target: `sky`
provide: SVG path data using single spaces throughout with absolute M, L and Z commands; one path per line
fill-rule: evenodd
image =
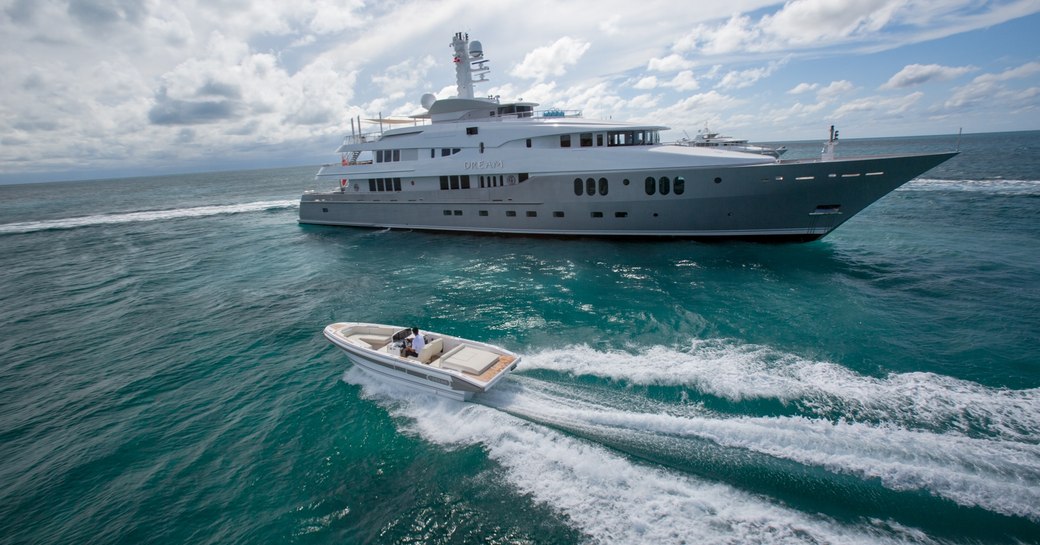
M 460 31 L 481 42 L 492 73 L 475 93 L 540 103 L 542 108 L 580 109 L 585 117 L 653 123 L 673 127 L 661 136 L 672 141 L 706 128 L 764 143 L 826 138 L 829 125 L 837 125 L 843 138 L 1040 130 L 1040 0 L 728 0 L 724 2 L 576 0 L 381 0 L 202 0 L 0 0 L 0 184 L 319 164 L 339 159 L 334 153 L 354 118 L 405 116 L 421 112 L 420 96 L 428 91 L 442 98 L 455 95 L 451 38 Z

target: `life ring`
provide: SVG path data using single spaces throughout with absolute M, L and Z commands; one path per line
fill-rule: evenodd
M 514 185 L 516 182 L 516 177 L 513 175 L 509 175 L 508 178 L 508 184 L 510 185 Z
M 341 179 L 341 187 L 345 187 L 347 184 L 348 179 Z

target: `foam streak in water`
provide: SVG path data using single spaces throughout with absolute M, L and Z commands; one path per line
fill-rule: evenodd
M 505 468 L 507 477 L 517 489 L 564 512 L 597 543 L 870 543 L 921 540 L 920 534 L 910 536 L 868 525 L 845 526 L 824 517 L 807 515 L 722 484 L 704 481 L 672 470 L 638 464 L 607 449 L 481 405 L 442 400 L 383 383 L 357 368 L 349 369 L 343 379 L 363 386 L 364 395 L 388 406 L 392 414 L 407 419 L 407 425 L 428 440 L 447 446 L 480 444 Z
M 17 234 L 48 230 L 69 229 L 102 225 L 166 220 L 252 212 L 288 208 L 298 206 L 298 200 L 289 201 L 265 201 L 225 205 L 215 205 L 166 210 L 155 210 L 65 218 L 41 221 L 0 224 L 0 234 Z

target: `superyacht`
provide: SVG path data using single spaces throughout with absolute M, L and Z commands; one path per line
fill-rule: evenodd
M 407 125 L 380 131 L 364 134 L 358 126 L 338 150 L 340 162 L 323 165 L 316 176 L 320 189 L 303 193 L 299 209 L 299 223 L 355 227 L 560 236 L 665 237 L 783 241 L 809 241 L 821 238 L 889 192 L 954 156 L 957 152 L 835 158 L 836 139 L 834 129 L 819 158 L 783 160 L 768 155 L 708 147 L 661 143 L 660 134 L 667 126 L 586 119 L 578 113 L 556 109 L 538 110 L 535 103 L 474 96 L 474 84 L 488 81 L 489 66 L 480 43 L 459 32 L 452 39 L 458 96 L 439 99 L 428 93 L 420 99 L 425 112 L 412 116 Z

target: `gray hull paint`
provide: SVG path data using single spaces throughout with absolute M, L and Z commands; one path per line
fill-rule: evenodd
M 605 174 L 531 174 L 527 181 L 503 187 L 424 191 L 409 190 L 411 178 L 406 178 L 403 192 L 369 192 L 364 182 L 360 191 L 352 190 L 303 194 L 300 205 L 300 223 L 359 227 L 566 236 L 725 238 L 748 238 L 774 240 L 814 240 L 825 235 L 874 202 L 924 172 L 957 154 L 949 153 L 842 159 L 829 161 L 800 160 L 737 167 L 618 171 Z M 648 177 L 685 178 L 684 194 L 647 195 L 644 180 Z M 597 179 L 596 195 L 576 195 L 574 179 Z M 598 178 L 608 179 L 608 195 L 599 195 Z

